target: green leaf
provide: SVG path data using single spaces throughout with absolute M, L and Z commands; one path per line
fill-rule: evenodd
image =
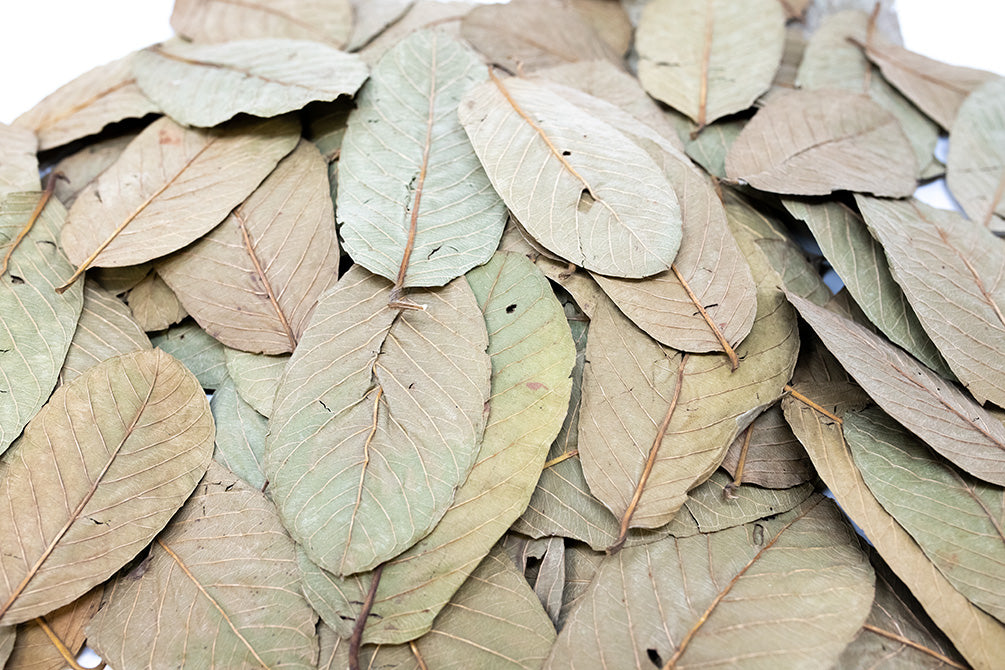
M 1005 530 L 1005 500 L 1002 489 L 961 474 L 936 456 L 923 444 L 883 412 L 873 409 L 844 415 L 843 431 L 856 465 L 870 490 L 879 502 L 918 543 L 922 550 L 956 588 L 974 603 L 1001 621 L 1005 621 Z
M 400 286 L 440 286 L 488 260 L 497 246 L 507 217 L 506 208 L 489 181 L 456 115 L 461 96 L 486 78 L 484 66 L 470 49 L 439 32 L 419 31 L 406 38 L 383 56 L 357 99 L 357 108 L 350 114 L 339 160 L 337 213 L 346 250 L 362 266 L 393 281 L 400 278 Z
M 192 669 L 216 667 L 315 668 L 318 650 L 315 628 L 316 615 L 301 595 L 293 542 L 284 531 L 269 499 L 214 462 L 184 507 L 154 542 L 142 575 L 125 574 L 113 581 L 105 602 L 89 627 L 88 641 L 108 664 L 125 668 L 146 657 L 153 665 Z
M 290 358 L 289 355 L 272 356 L 261 354 L 253 354 L 225 347 L 225 358 L 228 373 L 242 399 L 248 403 L 259 413 L 267 417 L 271 416 L 277 389 L 282 375 Z
M 262 490 L 267 481 L 263 472 L 265 442 L 268 421 L 241 398 L 231 380 L 227 379 L 214 392 L 210 405 L 217 428 L 214 457 L 217 461 L 242 479 L 255 489 Z
M 170 354 L 184 364 L 196 377 L 205 389 L 215 390 L 227 380 L 227 373 L 224 346 L 192 322 L 185 322 L 151 338 L 152 345 Z
M 73 336 L 83 303 L 83 286 L 74 287 L 62 295 L 55 293 L 54 288 L 72 272 L 72 267 L 58 248 L 58 234 L 66 213 L 58 201 L 50 199 L 30 232 L 13 252 L 7 270 L 0 278 L 0 367 L 0 453 L 4 452 L 48 398 L 55 385 Z M 27 223 L 40 198 L 39 193 L 18 193 L 9 195 L 0 202 L 0 249 L 12 242 Z
M 288 530 L 316 562 L 334 573 L 347 575 L 370 569 L 404 551 L 430 532 L 442 517 L 475 462 L 484 429 L 490 372 L 485 325 L 472 292 L 464 280 L 456 280 L 442 289 L 411 293 L 427 310 L 398 310 L 387 307 L 391 285 L 355 265 L 320 299 L 311 322 L 286 369 L 278 391 L 267 440 L 265 470 L 273 497 Z
M 11 551 L 0 553 L 0 623 L 7 625 L 40 616 L 70 602 L 108 578 L 147 545 L 185 501 L 205 471 L 211 457 L 214 427 L 204 392 L 194 376 L 170 356 L 154 348 L 119 356 L 98 364 L 73 381 L 57 389 L 50 403 L 36 416 L 0 466 L 0 534 Z
M 367 78 L 367 68 L 360 58 L 315 41 L 275 38 L 262 38 L 231 41 L 218 44 L 195 44 L 179 40 L 172 40 L 140 51 L 133 58 L 133 72 L 140 89 L 178 123 L 190 126 L 207 127 L 219 124 L 241 113 L 262 117 L 271 117 L 297 110 L 314 101 L 332 101 L 342 95 L 353 95 Z

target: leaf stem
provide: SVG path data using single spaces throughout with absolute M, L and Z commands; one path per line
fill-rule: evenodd
M 41 629 L 66 663 L 69 665 L 72 670 L 87 670 L 76 662 L 75 656 L 65 644 L 56 632 L 51 628 L 46 620 L 42 617 L 38 617 L 33 620 Z
M 349 670 L 359 670 L 359 653 L 364 629 L 368 618 L 372 609 L 384 566 L 383 562 L 373 570 L 371 583 L 350 637 L 348 654 L 349 658 Z
M 409 646 L 418 665 L 420 670 L 428 670 L 428 667 L 425 662 L 418 648 L 415 640 L 409 641 Z
M 838 424 L 843 424 L 843 420 L 839 417 L 821 406 L 809 398 L 802 394 L 790 385 L 785 385 L 783 390 L 788 393 L 794 398 L 834 421 Z
M 54 192 L 55 181 L 58 177 L 62 177 L 61 173 L 54 172 L 49 175 L 46 186 L 38 202 L 30 215 L 26 224 L 17 235 L 6 252 L 0 265 L 0 277 L 4 274 L 8 267 L 9 261 L 15 250 L 31 230 Z
M 938 652 L 897 634 L 866 623 L 862 628 L 881 636 L 895 641 L 927 654 L 952 667 L 965 670 L 966 666 L 958 663 Z
M 737 354 L 725 338 L 721 331 L 696 296 L 683 276 L 678 269 L 675 264 L 671 264 L 671 269 L 678 280 L 681 284 L 691 301 L 696 307 L 700 314 L 719 342 L 724 352 L 730 360 L 732 371 L 736 371 L 739 363 Z
M 563 453 L 555 458 L 544 463 L 542 470 L 552 467 L 579 454 L 579 449 L 575 449 Z
M 744 432 L 744 438 L 734 476 L 733 480 L 725 487 L 724 492 L 725 497 L 730 498 L 735 497 L 735 492 L 741 485 L 742 478 L 746 459 L 752 435 L 753 421 Z

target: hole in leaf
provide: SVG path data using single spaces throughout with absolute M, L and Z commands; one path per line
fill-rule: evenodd
M 590 193 L 588 189 L 584 189 L 582 190 L 577 208 L 580 213 L 587 213 L 592 207 L 595 202 L 595 198 Z
M 562 152 L 562 156 L 569 156 L 571 155 L 571 151 L 566 150 Z
M 646 653 L 649 659 L 656 667 L 662 668 L 664 664 L 662 659 L 660 655 L 656 649 L 649 648 Z
M 11 275 L 11 280 L 12 284 L 16 285 L 25 284 L 24 280 L 20 277 L 15 275 Z
M 517 307 L 517 305 L 515 304 L 509 304 L 505 309 L 506 313 L 509 314 L 513 313 Z

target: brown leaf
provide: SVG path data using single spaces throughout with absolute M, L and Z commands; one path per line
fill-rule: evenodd
M 208 333 L 228 346 L 255 353 L 279 354 L 293 351 L 308 322 L 318 296 L 336 280 L 339 255 L 332 202 L 328 196 L 327 168 L 317 148 L 302 139 L 297 149 L 284 158 L 259 187 L 220 224 L 200 240 L 156 265 L 159 273 L 176 294 L 184 307 Z
M 163 330 L 182 321 L 188 314 L 172 290 L 156 272 L 152 271 L 126 294 L 125 300 L 132 312 L 133 317 L 143 330 L 147 332 Z
M 785 421 L 778 405 L 774 405 L 755 419 L 753 423 L 737 437 L 725 455 L 721 466 L 734 477 L 734 483 L 751 484 L 771 488 L 787 488 L 811 480 L 815 475 L 805 451 Z
M 12 653 L 4 670 L 63 670 L 68 663 L 36 619 L 20 625 Z M 43 617 L 44 622 L 73 656 L 78 654 L 84 645 L 85 637 L 84 629 L 97 610 L 101 602 L 103 587 L 97 587 L 85 595 L 71 603 Z
M 599 37 L 609 44 L 616 54 L 622 55 L 626 54 L 631 46 L 634 29 L 621 3 L 616 0 L 564 0 L 565 5 L 575 9 L 597 33 Z
M 916 161 L 912 147 L 894 117 L 866 96 L 832 89 L 817 91 L 796 91 L 774 98 L 750 121 L 730 148 L 726 158 L 726 170 L 729 177 L 766 191 L 803 195 L 824 195 L 836 190 L 862 191 L 882 196 L 901 197 L 911 194 L 915 188 Z

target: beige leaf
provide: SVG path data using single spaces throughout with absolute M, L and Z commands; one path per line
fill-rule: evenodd
M 868 226 L 884 249 L 892 272 L 923 327 L 959 380 L 983 404 L 987 399 L 1005 408 L 1005 358 L 1001 354 L 1005 347 L 1005 243 L 987 229 L 974 225 L 955 212 L 936 209 L 917 200 L 889 201 L 858 196 L 856 200 Z
M 157 271 L 176 294 L 184 307 L 209 334 L 228 346 L 255 353 L 279 354 L 293 351 L 308 322 L 319 295 L 335 282 L 339 255 L 332 203 L 329 197 L 325 162 L 314 145 L 302 140 L 296 149 L 283 159 L 259 187 L 220 224 L 200 240 L 157 264 Z
M 1005 232 L 1005 78 L 997 78 L 986 83 L 969 95 L 961 106 L 951 129 L 946 177 L 948 186 L 971 220 L 998 233 Z
M 354 17 L 351 34 L 345 49 L 349 51 L 356 51 L 364 47 L 391 25 L 400 19 L 412 6 L 414 0 L 350 0 Z
M 917 168 L 914 152 L 898 122 L 893 116 L 866 96 L 836 89 L 814 91 L 795 91 L 772 99 L 745 127 L 731 147 L 726 158 L 727 175 L 761 190 L 798 195 L 825 195 L 836 190 L 862 191 L 882 196 L 901 197 L 914 193 Z
M 63 670 L 66 666 L 66 660 L 37 620 L 23 623 L 19 628 L 13 650 L 5 668 L 7 670 Z M 72 655 L 79 653 L 84 646 L 85 636 L 85 627 L 91 619 L 101 603 L 103 587 L 99 586 L 71 603 L 41 618 L 52 633 L 56 635 Z
M 771 488 L 786 488 L 812 480 L 815 474 L 804 450 L 785 421 L 779 406 L 774 405 L 757 417 L 731 445 L 720 465 L 734 477 L 734 483 L 751 484 Z
M 78 273 L 93 264 L 100 266 L 132 265 L 165 255 L 186 245 L 210 230 L 253 191 L 276 165 L 296 145 L 299 129 L 295 119 L 284 118 L 244 121 L 209 130 L 185 129 L 166 117 L 152 124 L 131 142 L 119 159 L 80 194 L 70 211 L 62 233 L 62 243 L 71 261 L 78 265 Z
M 244 0 L 237 2 L 226 0 L 176 0 L 171 18 L 171 25 L 180 36 L 196 42 L 223 42 L 243 39 L 273 37 L 313 40 L 340 48 L 347 42 L 352 22 L 352 8 L 349 0 Z
M 14 551 L 0 553 L 0 624 L 20 623 L 69 603 L 109 577 L 147 545 L 185 501 L 205 471 L 212 454 L 214 426 L 204 392 L 195 377 L 170 356 L 156 349 L 134 352 L 102 362 L 57 391 L 5 457 L 0 487 L 0 534 Z
M 643 87 L 654 97 L 689 116 L 700 128 L 723 116 L 749 108 L 757 97 L 769 87 L 781 60 L 785 38 L 785 17 L 778 0 L 656 0 L 647 5 L 639 22 L 635 45 L 639 55 L 638 75 Z
M 32 130 L 38 137 L 40 150 L 50 149 L 99 132 L 107 125 L 128 118 L 138 118 L 159 111 L 158 107 L 144 95 L 136 85 L 132 73 L 132 54 L 91 70 L 62 86 L 15 120 L 14 125 Z
M 461 21 L 465 15 L 478 5 L 468 1 L 453 2 L 441 0 L 416 0 L 408 11 L 396 22 L 375 38 L 359 52 L 364 61 L 373 65 L 391 48 L 411 33 L 426 28 L 434 29 L 454 37 L 459 37 Z
M 615 53 L 621 55 L 627 54 L 631 46 L 634 29 L 623 7 L 620 2 L 608 0 L 564 0 L 565 6 L 570 6 L 579 12 L 586 21 L 597 33 L 601 39 L 608 43 Z
M 54 194 L 66 207 L 70 208 L 82 189 L 92 182 L 98 175 L 114 163 L 128 144 L 134 139 L 138 133 L 131 133 L 97 141 L 59 161 L 53 171 L 59 174 L 54 187 Z
M 150 271 L 141 281 L 129 290 L 125 297 L 125 302 L 129 307 L 135 320 L 144 331 L 149 332 L 164 330 L 180 322 L 187 317 L 187 313 L 175 294 L 171 289 L 156 272 Z
M 31 130 L 15 126 L 9 126 L 0 122 L 0 199 L 13 192 L 24 191 L 36 191 L 41 189 L 37 156 L 38 140 Z

